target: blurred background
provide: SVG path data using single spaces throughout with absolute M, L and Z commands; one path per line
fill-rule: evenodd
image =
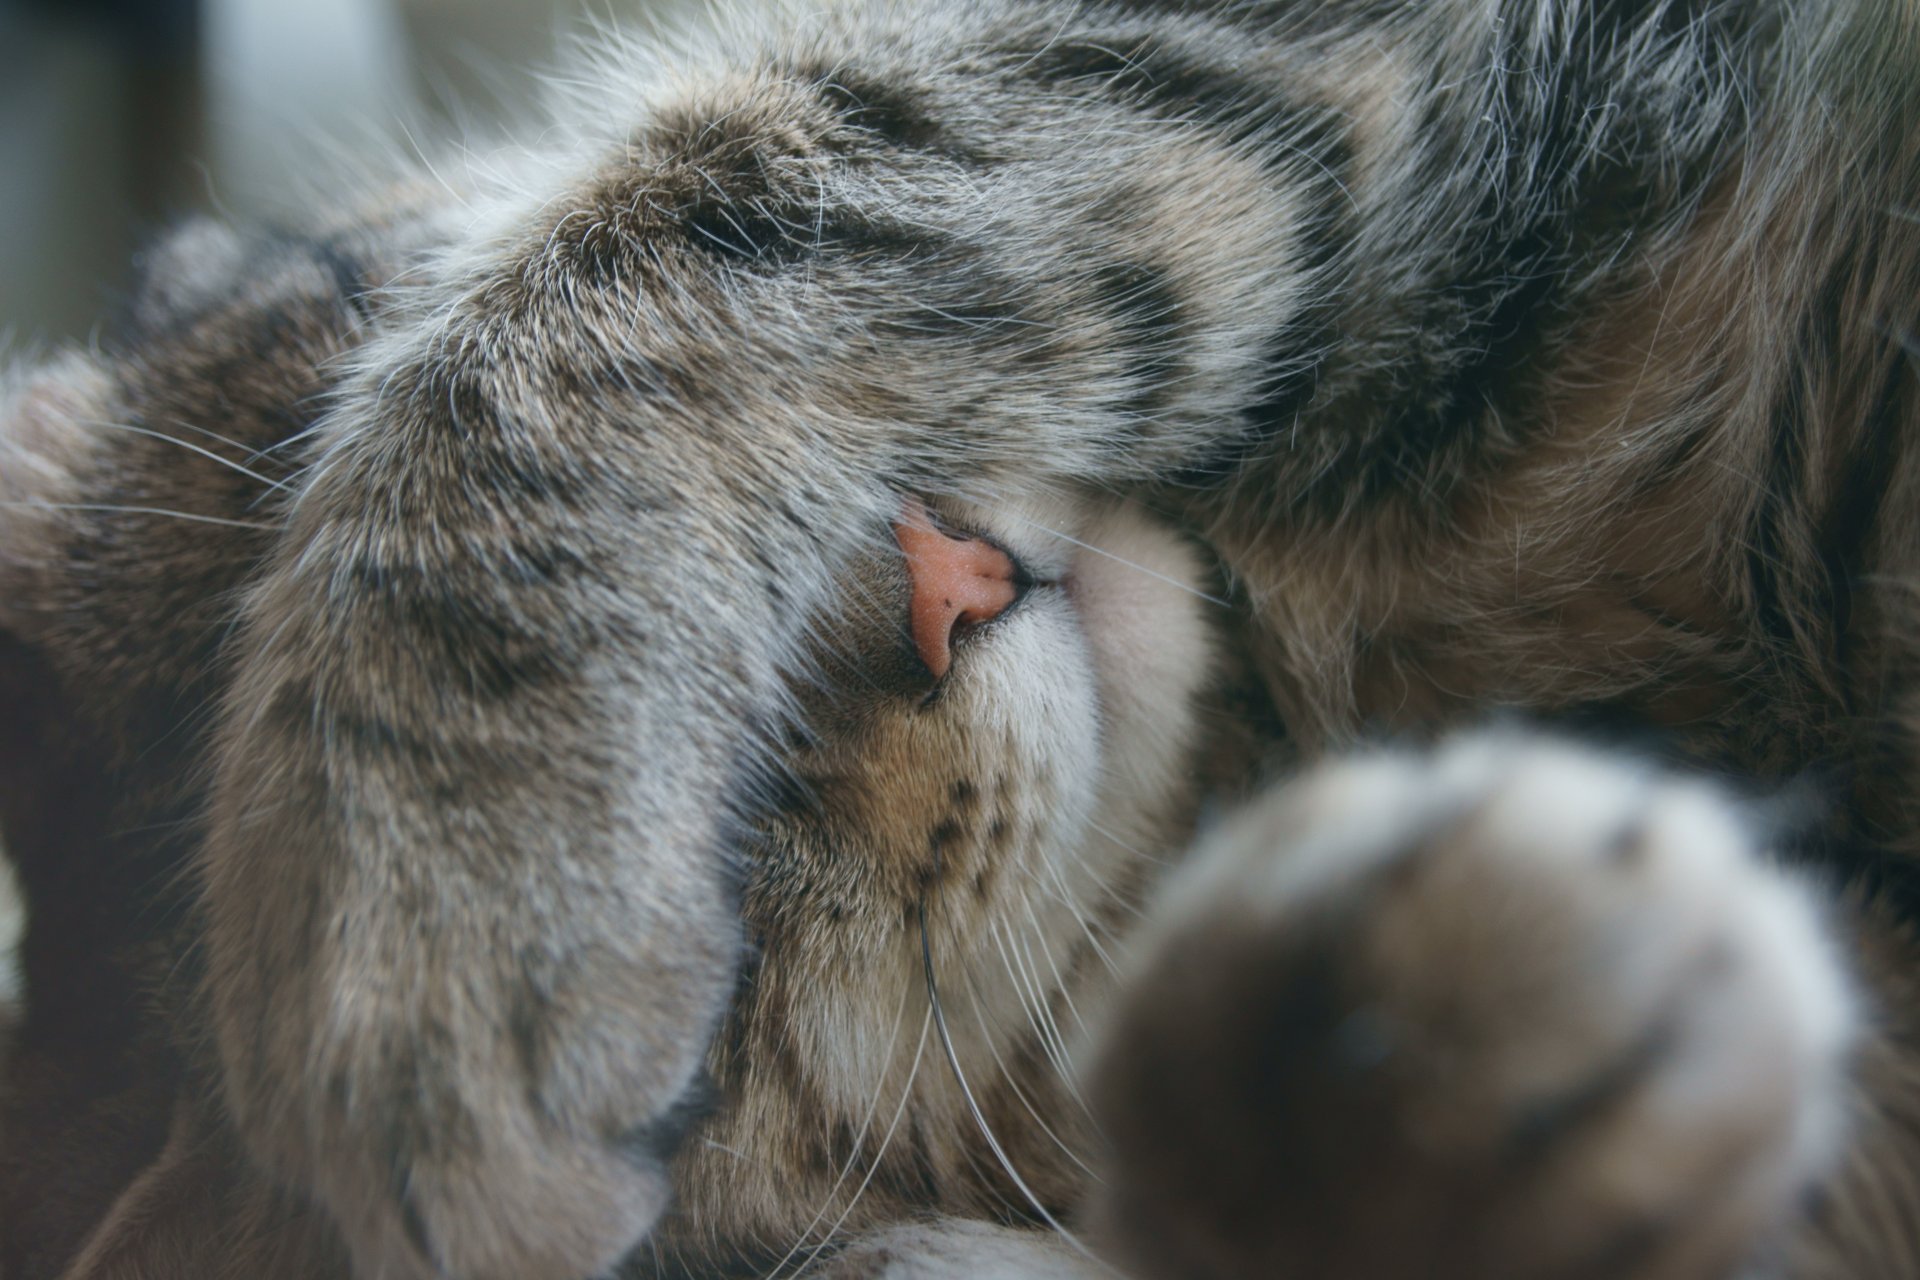
M 126 285 L 131 257 L 144 236 L 189 212 L 213 209 L 242 220 L 269 218 L 284 204 L 285 178 L 313 160 L 316 138 L 390 135 L 399 115 L 428 130 L 477 125 L 524 110 L 533 96 L 534 73 L 552 63 L 558 39 L 586 21 L 672 16 L 698 0 L 0 0 L 0 351 L 46 338 L 84 338 Z

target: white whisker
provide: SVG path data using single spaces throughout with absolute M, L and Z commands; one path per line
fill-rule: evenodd
M 974 1001 L 976 1023 L 980 1028 L 1003 1082 L 1039 1128 L 1068 1159 L 1096 1182 L 1102 1181 L 1099 1176 L 1046 1121 L 1019 1085 L 1000 1052 L 982 1011 L 985 1003 L 969 979 L 969 989 Z
M 796 1241 L 768 1274 L 767 1280 L 771 1280 L 806 1244 L 809 1236 L 830 1211 L 835 1197 L 850 1174 L 879 1105 L 884 1076 L 876 1083 L 873 1095 L 852 1142 L 852 1147 L 836 1179 L 818 1210 L 800 1233 Z M 884 1061 L 890 1068 L 893 1058 L 893 1050 L 906 1008 L 907 989 L 903 987 L 889 1035 Z M 925 1028 L 923 1024 L 922 1038 L 924 1042 Z
M 1097 822 L 1089 820 L 1089 828 L 1102 837 L 1128 853 L 1149 862 L 1159 865 L 1169 865 L 1169 859 L 1148 852 L 1121 838 L 1117 833 Z
M 1086 1035 L 1091 1030 L 1074 1003 L 1070 985 L 1059 969 L 1031 901 L 1023 899 L 1022 904 L 1029 926 L 1029 934 L 1036 940 L 1054 978 L 1054 989 L 1065 1003 L 1081 1033 Z
M 1031 956 L 1023 958 L 1016 953 L 1021 949 L 1013 948 L 1002 921 L 996 919 L 992 923 L 990 932 L 1010 980 L 1014 985 L 1024 1013 L 1050 1063 L 1063 1080 L 1070 1080 L 1070 1070 L 1064 1041 L 1031 966 Z
M 1053 1216 L 1015 1168 L 987 1121 L 961 1066 L 942 1005 L 933 964 L 925 900 L 919 904 L 918 917 L 922 948 L 923 969 L 930 1008 L 948 1064 L 974 1122 L 1000 1167 L 1038 1216 L 1077 1252 L 1109 1275 L 1119 1275 Z
M 1050 1006 L 1042 1001 L 1036 989 L 1033 1005 L 1022 999 L 1029 1023 L 1040 1038 L 1051 1065 L 1067 1093 L 1084 1114 L 1091 1116 L 1091 1109 L 1078 1089 L 1071 1061 L 1071 1054 Z M 994 929 L 996 946 L 1001 950 L 1003 964 L 1007 967 L 1010 978 L 1014 976 L 1014 963 L 1007 950 L 1014 943 L 1009 933 L 1003 934 L 1004 922 L 995 921 Z M 1027 964 L 1023 968 L 1032 969 L 1031 955 L 1028 951 Z M 1078 1157 L 1068 1150 L 1068 1155 L 1080 1164 Z M 1053 989 L 1064 994 L 1064 984 Z M 1002 1074 L 1007 1075 L 1005 1064 L 1001 1062 Z M 1001 1056 L 995 1051 L 996 1062 Z M 1018 950 L 1027 951 L 1024 946 Z
M 191 522 L 272 532 L 280 531 L 280 525 L 254 521 L 247 521 L 160 508 L 131 505 L 88 503 L 56 503 L 33 500 L 0 500 L 0 506 L 61 511 L 90 511 L 159 516 Z
M 266 486 L 270 489 L 279 489 L 284 482 L 274 480 L 229 459 L 223 457 L 206 448 L 155 429 L 131 424 L 92 419 L 81 419 L 80 425 L 99 430 L 113 430 L 141 436 L 177 446 Z
M 1009 510 L 1004 514 L 1071 545 L 1104 557 L 1114 562 L 1211 604 L 1224 608 L 1230 607 L 1230 601 L 1202 590 L 1178 579 L 1052 528 L 1016 511 Z
M 246 454 L 249 462 L 255 459 L 255 451 L 247 444 L 215 431 L 197 423 L 178 418 L 170 419 L 170 425 L 212 440 Z
M 874 1177 L 879 1170 L 906 1108 L 911 1098 L 935 1011 L 930 1008 L 923 1021 L 913 1060 L 897 1107 L 863 1178 L 854 1191 L 846 1207 L 830 1226 L 801 1264 L 801 1269 L 811 1263 L 833 1240 L 841 1227 L 857 1206 Z M 804 1232 L 802 1242 L 769 1273 L 768 1280 L 773 1280 L 778 1271 L 804 1244 Z
M 1041 892 L 1066 908 L 1111 973 L 1118 975 L 1120 968 L 1092 931 L 1091 923 L 1079 906 L 1056 865 L 1050 862 L 1042 864 L 1053 879 L 1052 886 L 1041 878 L 1039 871 L 1022 864 L 1016 864 Z

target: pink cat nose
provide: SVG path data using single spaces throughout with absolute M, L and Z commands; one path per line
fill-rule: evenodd
M 988 622 L 1002 614 L 1019 596 L 1019 572 L 1010 555 L 983 539 L 949 533 L 935 527 L 921 502 L 908 498 L 901 519 L 893 525 L 895 537 L 904 554 L 912 586 L 909 626 L 918 654 L 936 679 L 944 677 L 951 664 L 951 641 L 958 628 Z

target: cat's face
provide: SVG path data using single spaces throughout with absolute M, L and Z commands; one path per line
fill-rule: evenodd
M 931 549 L 912 538 L 878 539 L 847 576 L 835 608 L 816 620 L 811 670 L 794 679 L 799 716 L 768 811 L 749 847 L 745 912 L 756 955 L 732 1022 L 711 1059 L 726 1102 L 702 1141 L 690 1143 L 681 1165 L 683 1239 L 714 1231 L 782 1248 L 816 1242 L 815 1208 L 839 1218 L 862 1179 L 837 1178 L 850 1162 L 876 1170 L 857 1211 L 881 1216 L 928 1189 L 957 1205 L 1001 1179 L 958 1078 L 1027 1181 L 1053 1193 L 1092 1150 L 1067 1077 L 1070 1062 L 1105 995 L 1107 974 L 1145 882 L 1182 847 L 1213 777 L 1197 749 L 1222 669 L 1222 608 L 1211 568 L 1192 543 L 1136 506 L 1105 500 L 1060 500 L 984 505 L 937 504 Z M 930 653 L 924 593 L 952 585 L 923 559 L 973 549 L 1015 572 L 982 621 L 956 620 L 948 653 Z
M 791 716 L 761 779 L 753 826 L 738 850 L 750 959 L 732 1012 L 708 1056 L 721 1104 L 678 1156 L 676 1208 L 661 1240 L 666 1248 L 783 1253 L 824 1242 L 831 1226 L 886 1220 L 930 1199 L 962 1209 L 995 1195 L 1018 1199 L 981 1132 L 983 1121 L 1028 1185 L 1055 1207 L 1071 1199 L 1096 1142 L 1073 1092 L 1071 1062 L 1100 1012 L 1145 886 L 1188 842 L 1196 812 L 1223 774 L 1215 747 L 1235 734 L 1216 715 L 1235 646 L 1216 566 L 1196 542 L 1142 507 L 1099 495 L 1062 493 L 972 503 L 927 499 L 921 544 L 905 531 L 920 500 L 904 502 L 895 524 L 877 523 L 807 623 L 807 659 L 789 674 Z M 927 626 L 915 613 L 939 575 L 920 562 L 944 544 L 979 547 L 1011 568 L 989 606 Z M 141 483 L 156 484 L 200 455 L 156 449 Z M 215 543 L 180 534 L 181 554 L 213 555 Z
M 709 1233 L 783 1250 L 822 1235 L 807 1220 L 823 1204 L 835 1220 L 856 1198 L 876 1220 L 908 1204 L 1017 1193 L 1003 1183 L 966 1093 L 1029 1183 L 1056 1205 L 1067 1199 L 1093 1143 L 1071 1093 L 1069 1062 L 1097 1010 L 1143 886 L 1184 843 L 1218 768 L 1199 748 L 1233 736 L 1201 722 L 1232 664 L 1217 571 L 1199 545 L 1138 505 L 1062 489 L 972 503 L 926 498 L 928 537 L 986 548 L 1011 567 L 991 605 L 928 629 L 915 612 L 932 579 L 914 559 L 907 504 L 874 523 L 807 618 L 805 659 L 788 669 L 790 732 L 774 740 L 738 859 L 750 957 L 737 1000 L 708 1058 L 723 1104 L 676 1161 L 681 1246 Z M 171 690 L 176 667 L 192 676 L 191 695 L 151 699 L 167 708 L 207 706 L 227 669 L 215 655 L 232 632 L 225 619 L 282 519 L 292 484 L 263 491 L 240 471 L 303 475 L 305 440 L 285 445 L 272 405 L 311 396 L 319 360 L 261 353 L 246 305 L 123 373 L 78 362 L 28 383 L 9 411 L 8 445 L 39 467 L 0 467 L 12 547 L 33 550 L 27 568 L 77 561 L 148 566 L 144 572 L 59 580 L 73 607 L 36 606 L 11 622 L 61 618 L 85 642 L 54 645 L 109 721 L 131 702 L 124 686 L 98 678 L 123 635 L 142 637 L 136 676 Z M 217 459 L 156 436 L 91 428 L 91 422 L 173 422 L 201 389 L 189 351 L 225 351 L 222 326 L 252 382 L 220 384 L 235 417 L 219 431 L 246 444 Z M 556 899 L 553 934 L 592 920 L 629 935 L 666 970 L 685 959 L 600 898 Z M 293 301 L 329 317 L 345 310 L 326 276 L 291 273 Z M 434 882 L 438 846 L 414 846 L 403 861 L 423 886 Z M 234 401 L 233 387 L 262 383 L 261 405 Z M 334 957 L 325 938 L 299 953 L 313 965 Z M 566 734 L 545 733 L 539 751 L 566 754 Z M 852 1159 L 874 1170 L 872 1179 L 839 1177 Z M 0 602 L 39 601 L 30 581 Z M 309 1017 L 282 1002 L 268 1020 Z M 106 516 L 65 506 L 113 501 Z M 448 804 L 479 787 L 459 778 Z M 928 970 L 945 1020 L 936 1025 Z M 578 776 L 590 757 L 561 761 Z M 529 634 L 550 625 L 530 611 Z M 759 547 L 778 566 L 784 549 Z

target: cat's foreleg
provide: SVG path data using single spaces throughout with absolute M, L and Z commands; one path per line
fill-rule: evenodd
M 1214 837 L 1161 905 L 1094 1080 L 1117 1155 L 1103 1204 L 1104 1228 L 1144 1275 L 1515 1278 L 1561 1276 L 1693 1280 L 1734 1275 L 1778 1244 L 1846 1142 L 1846 1064 L 1860 1014 L 1819 906 L 1808 888 L 1770 864 L 1734 805 L 1708 787 L 1631 763 L 1524 735 L 1457 738 L 1433 753 L 1383 752 L 1324 766 L 1260 802 Z

